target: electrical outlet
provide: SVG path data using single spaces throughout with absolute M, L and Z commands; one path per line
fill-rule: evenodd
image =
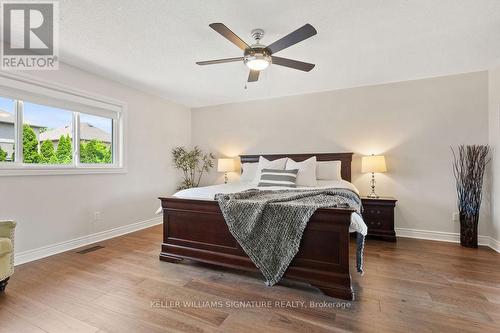
M 103 219 L 102 218 L 102 217 L 100 212 L 98 211 L 97 210 L 94 214 L 94 221 L 97 222 Z
M 459 222 L 459 212 L 453 212 L 452 216 L 452 220 L 456 222 Z

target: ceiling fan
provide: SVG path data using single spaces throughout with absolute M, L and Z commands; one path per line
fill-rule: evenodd
M 248 82 L 254 82 L 258 80 L 260 72 L 272 64 L 283 66 L 308 72 L 314 68 L 314 64 L 299 61 L 286 58 L 277 57 L 273 55 L 282 50 L 298 43 L 317 34 L 317 32 L 313 26 L 308 23 L 282 38 L 267 46 L 260 43 L 265 31 L 261 29 L 255 29 L 251 31 L 251 35 L 255 40 L 255 44 L 249 45 L 246 43 L 222 23 L 212 23 L 209 26 L 224 37 L 244 51 L 243 57 L 237 57 L 196 62 L 199 65 L 208 65 L 225 63 L 242 61 L 250 70 L 248 78 Z

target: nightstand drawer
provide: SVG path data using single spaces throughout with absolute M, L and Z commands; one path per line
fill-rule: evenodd
M 364 218 L 364 220 L 369 230 L 393 230 L 393 227 L 391 221 L 386 219 L 380 219 Z
M 393 215 L 393 208 L 391 207 L 386 207 L 374 206 L 366 205 L 364 208 L 362 215 L 367 219 L 391 219 Z

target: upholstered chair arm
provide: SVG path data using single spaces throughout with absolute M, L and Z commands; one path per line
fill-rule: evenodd
M 10 277 L 14 272 L 14 255 L 13 251 L 14 243 L 14 231 L 16 224 L 14 221 L 0 221 L 0 237 L 1 243 L 0 250 L 2 253 L 0 256 L 0 293 L 3 293 Z M 5 240 L 10 238 L 10 242 Z
M 12 240 L 13 242 L 14 236 L 14 231 L 16 224 L 16 222 L 12 221 L 1 221 L 0 219 L 0 238 L 8 238 Z

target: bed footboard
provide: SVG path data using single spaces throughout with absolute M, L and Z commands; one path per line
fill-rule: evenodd
M 258 270 L 236 241 L 229 231 L 216 201 L 171 198 L 160 198 L 163 210 L 163 241 L 159 260 L 174 262 L 187 259 L 228 267 L 252 271 Z M 310 220 L 305 230 L 298 253 L 285 273 L 286 277 L 307 282 L 319 288 L 327 295 L 347 300 L 353 300 L 354 296 L 351 285 L 351 278 L 349 268 L 349 230 L 351 209 L 326 208 L 317 210 Z

